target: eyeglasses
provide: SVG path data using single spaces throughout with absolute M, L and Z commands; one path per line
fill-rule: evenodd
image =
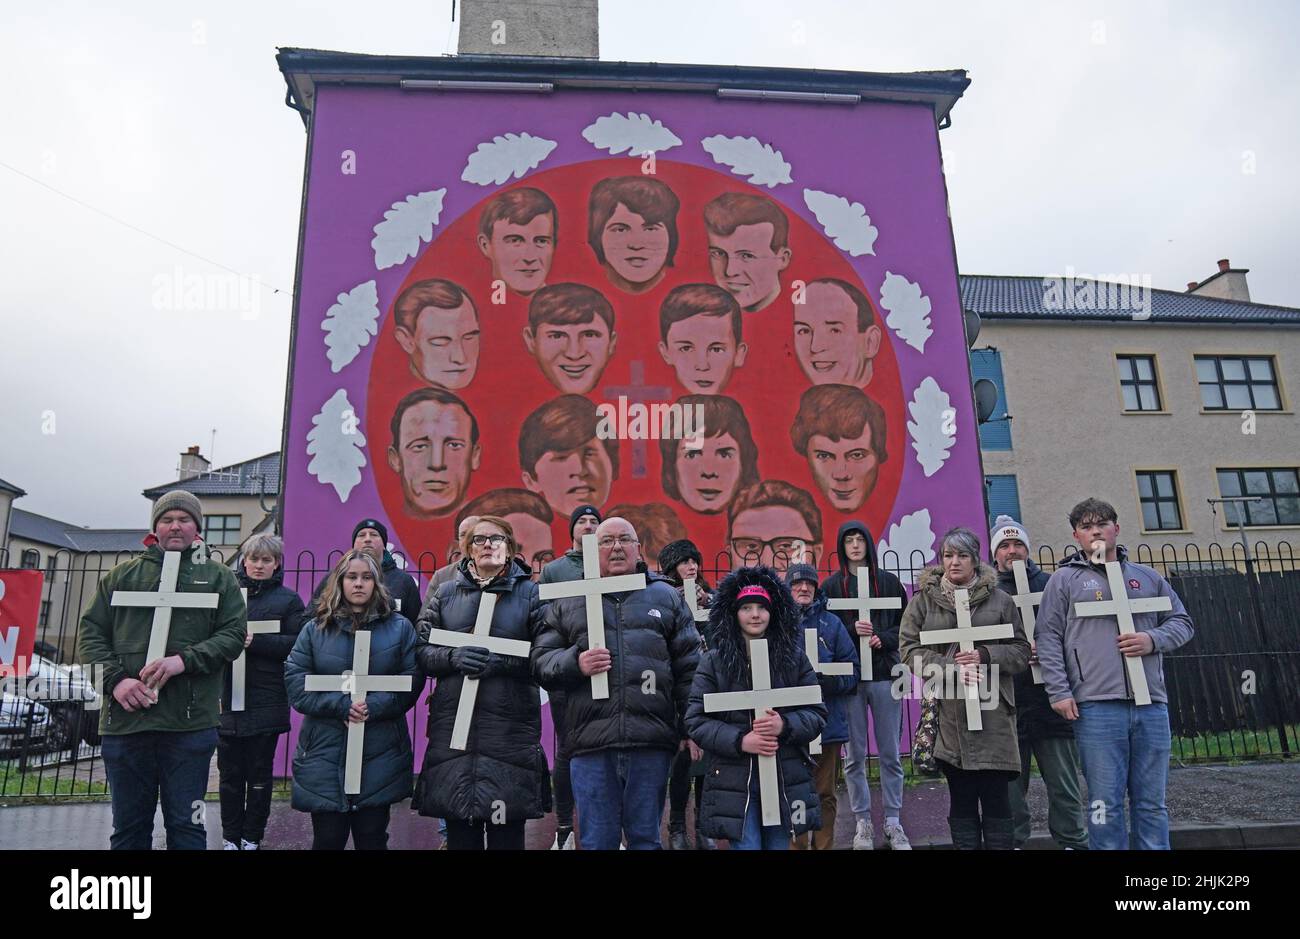
M 612 536 L 606 536 L 599 539 L 597 543 L 600 548 L 610 548 L 617 544 L 624 547 L 637 544 L 639 543 L 635 536 L 625 534 L 616 537 Z
M 496 548 L 504 545 L 507 541 L 507 537 L 501 534 L 485 535 L 476 534 L 470 538 L 470 542 L 473 546 L 480 547 L 487 545 Z
M 753 538 L 732 538 L 730 543 L 734 554 L 741 558 L 760 558 L 766 550 L 774 558 L 780 556 L 793 560 L 797 560 L 810 551 L 807 538 L 795 536 L 781 536 L 767 541 Z

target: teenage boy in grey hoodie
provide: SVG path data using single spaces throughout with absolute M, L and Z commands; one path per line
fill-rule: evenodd
M 1047 582 L 1034 631 L 1038 658 L 1053 711 L 1073 722 L 1091 803 L 1088 815 L 1089 843 L 1092 850 L 1121 849 L 1169 850 L 1168 815 L 1165 799 L 1171 739 L 1161 655 L 1181 647 L 1193 637 L 1193 625 L 1179 597 L 1155 569 L 1129 561 L 1124 547 L 1116 545 L 1120 530 L 1114 507 L 1091 497 L 1073 507 L 1068 518 L 1081 551 L 1067 559 Z M 1115 616 L 1078 617 L 1076 603 L 1112 599 L 1104 563 L 1119 561 L 1129 599 L 1167 597 L 1172 605 L 1169 611 L 1133 613 L 1135 634 L 1122 635 Z M 1125 658 L 1141 656 L 1152 704 L 1137 706 L 1128 677 Z M 1126 793 L 1130 802 L 1131 831 L 1126 829 L 1124 805 Z
M 847 699 L 849 737 L 844 772 L 852 810 L 856 818 L 853 850 L 870 850 L 874 848 L 870 790 L 866 762 L 869 708 L 874 718 L 884 811 L 883 833 L 887 846 L 894 850 L 912 850 L 900 820 L 904 778 L 899 750 L 903 701 L 893 695 L 894 667 L 899 664 L 899 626 L 909 598 L 899 579 L 892 573 L 879 567 L 874 540 L 868 528 L 861 521 L 851 520 L 840 526 L 837 539 L 838 572 L 829 576 L 820 586 L 828 599 L 858 597 L 857 570 L 864 565 L 871 571 L 873 597 L 901 597 L 901 608 L 877 610 L 871 620 L 860 619 L 854 610 L 836 611 L 855 642 L 861 637 L 867 638 L 871 647 L 873 680 L 860 682 L 854 694 Z

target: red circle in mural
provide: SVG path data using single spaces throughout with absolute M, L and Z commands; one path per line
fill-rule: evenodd
M 366 432 L 379 493 L 405 553 L 425 570 L 445 561 L 458 519 L 470 513 L 504 515 L 514 525 L 526 559 L 536 563 L 570 548 L 569 511 L 587 501 L 632 520 L 652 568 L 664 543 L 687 536 L 700 547 L 707 568 L 730 568 L 729 551 L 761 551 L 764 562 L 799 541 L 813 546 L 819 561 L 835 550 L 836 528 L 851 517 L 863 521 L 877 537 L 891 514 L 906 456 L 904 400 L 893 350 L 874 297 L 824 233 L 781 205 L 768 192 L 711 169 L 659 159 L 653 175 L 644 175 L 641 160 L 603 159 L 542 171 L 492 193 L 436 234 L 386 308 L 369 375 Z

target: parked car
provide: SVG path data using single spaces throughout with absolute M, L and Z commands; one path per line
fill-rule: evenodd
M 48 709 L 36 701 L 7 692 L 0 693 L 0 752 L 12 757 L 21 754 L 26 746 L 27 752 L 39 752 L 47 748 L 47 742 L 50 726 L 50 715 Z
M 28 699 L 39 703 L 48 711 L 49 727 L 45 740 L 45 749 L 55 752 L 74 749 L 82 740 L 92 746 L 101 743 L 98 727 L 101 697 L 80 665 L 63 665 L 41 655 L 34 653 L 29 662 L 27 675 L 21 679 L 9 677 L 0 682 L 0 689 L 11 694 L 20 694 Z

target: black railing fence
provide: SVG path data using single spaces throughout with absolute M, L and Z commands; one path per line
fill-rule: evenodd
M 1164 657 L 1175 761 L 1288 757 L 1300 750 L 1300 560 L 1288 542 L 1252 546 L 1249 559 L 1241 545 L 1134 546 L 1129 557 L 1164 574 L 1182 599 L 1197 628 L 1193 641 Z M 99 579 L 131 553 L 60 553 L 46 557 L 35 661 L 28 680 L 4 679 L 5 700 L 0 712 L 0 803 L 44 798 L 73 799 L 104 794 L 104 772 L 99 757 L 96 704 L 92 678 L 75 665 L 79 618 L 92 601 Z M 307 599 L 343 553 L 340 549 L 320 558 L 306 550 L 286 558 L 284 583 Z M 881 567 L 896 574 L 910 590 L 921 570 L 935 559 L 915 550 L 906 560 L 890 550 L 879 559 Z M 397 564 L 418 579 L 423 593 L 432 574 L 449 559 L 426 553 L 410 559 L 396 553 Z M 727 549 L 707 557 L 700 574 L 712 587 L 739 562 Z M 1050 573 L 1077 551 L 1072 546 L 1058 552 L 1045 545 L 1036 552 L 1035 563 Z M 908 702 L 901 731 L 905 754 L 909 752 L 916 720 L 915 702 Z M 423 704 L 408 717 L 414 740 L 423 737 Z M 277 756 L 277 775 L 287 775 L 293 734 Z M 210 548 L 212 558 L 234 564 L 236 548 Z M 793 558 L 768 554 L 756 559 L 783 570 Z M 816 565 L 823 579 L 839 568 L 833 554 Z M 0 550 L 0 569 L 23 559 Z

